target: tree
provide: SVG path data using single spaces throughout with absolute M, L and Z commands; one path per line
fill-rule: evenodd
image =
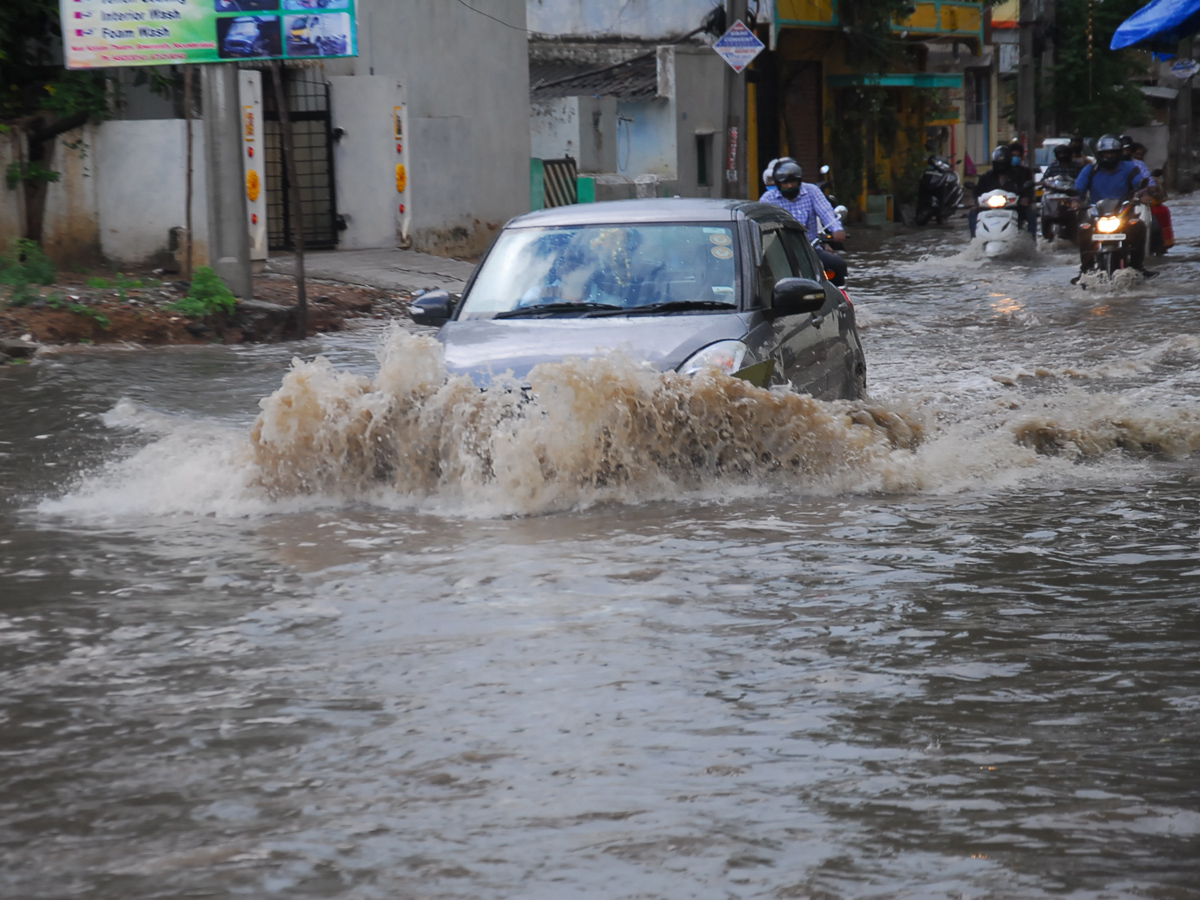
M 1144 96 L 1133 78 L 1145 73 L 1135 50 L 1111 51 L 1109 47 L 1113 33 L 1120 24 L 1144 5 L 1143 0 L 1057 0 L 1055 43 L 1056 58 L 1054 88 L 1049 100 L 1054 106 L 1056 120 L 1063 132 L 1091 134 L 1116 133 L 1145 122 L 1148 114 Z M 1089 12 L 1092 20 L 1091 52 L 1092 58 L 1088 59 L 1088 30 Z

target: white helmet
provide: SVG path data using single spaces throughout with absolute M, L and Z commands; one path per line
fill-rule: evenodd
M 773 172 L 775 166 L 779 160 L 777 158 L 771 160 L 763 171 L 762 176 L 763 183 L 768 187 L 773 186 L 774 183 Z

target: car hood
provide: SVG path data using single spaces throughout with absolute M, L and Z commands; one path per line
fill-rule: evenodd
M 444 345 L 447 370 L 452 374 L 468 374 L 482 387 L 510 369 L 515 378 L 524 379 L 533 365 L 575 357 L 585 358 L 615 351 L 648 363 L 658 371 L 674 370 L 698 350 L 719 340 L 745 338 L 753 313 L 728 313 L 586 318 L 568 317 L 533 319 L 478 319 L 448 322 L 437 335 Z

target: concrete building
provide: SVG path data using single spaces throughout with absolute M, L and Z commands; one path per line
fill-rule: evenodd
M 528 0 L 531 156 L 536 159 L 574 158 L 579 172 L 595 181 L 595 200 L 654 195 L 721 196 L 721 136 L 724 125 L 724 80 L 727 64 L 710 48 L 711 38 L 694 33 L 713 6 L 712 0 L 678 0 L 672 3 L 637 0 L 616 4 L 585 0 Z
M 297 136 L 297 159 L 305 209 L 304 226 L 307 246 L 358 248 L 404 246 L 448 256 L 477 256 L 507 219 L 529 209 L 529 116 L 525 0 L 464 4 L 435 0 L 358 0 L 358 56 L 289 68 L 289 107 Z M 101 258 L 120 264 L 171 260 L 171 231 L 184 225 L 187 154 L 179 71 L 162 97 L 134 87 L 134 71 L 110 70 L 125 89 L 113 119 L 58 135 L 48 153 L 49 165 L 62 174 L 37 200 L 37 236 L 60 263 L 93 264 Z M 262 174 L 262 198 L 247 227 L 260 231 L 261 256 L 288 246 L 288 200 L 280 157 L 278 117 L 269 75 L 251 68 L 242 72 L 241 103 L 253 111 L 247 121 L 260 151 L 241 171 L 206 172 L 203 128 L 196 122 L 193 140 L 193 226 L 197 264 L 207 263 L 205 184 L 209 177 L 233 178 L 243 185 L 251 167 Z M 0 205 L 0 243 L 28 233 L 30 218 L 23 196 L 15 190 Z M 0 167 L 25 158 L 20 133 L 0 139 Z

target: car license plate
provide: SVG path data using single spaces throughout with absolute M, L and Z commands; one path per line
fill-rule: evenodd
M 1092 234 L 1092 240 L 1096 242 L 1109 241 L 1122 242 L 1126 239 L 1126 235 L 1122 234 Z

